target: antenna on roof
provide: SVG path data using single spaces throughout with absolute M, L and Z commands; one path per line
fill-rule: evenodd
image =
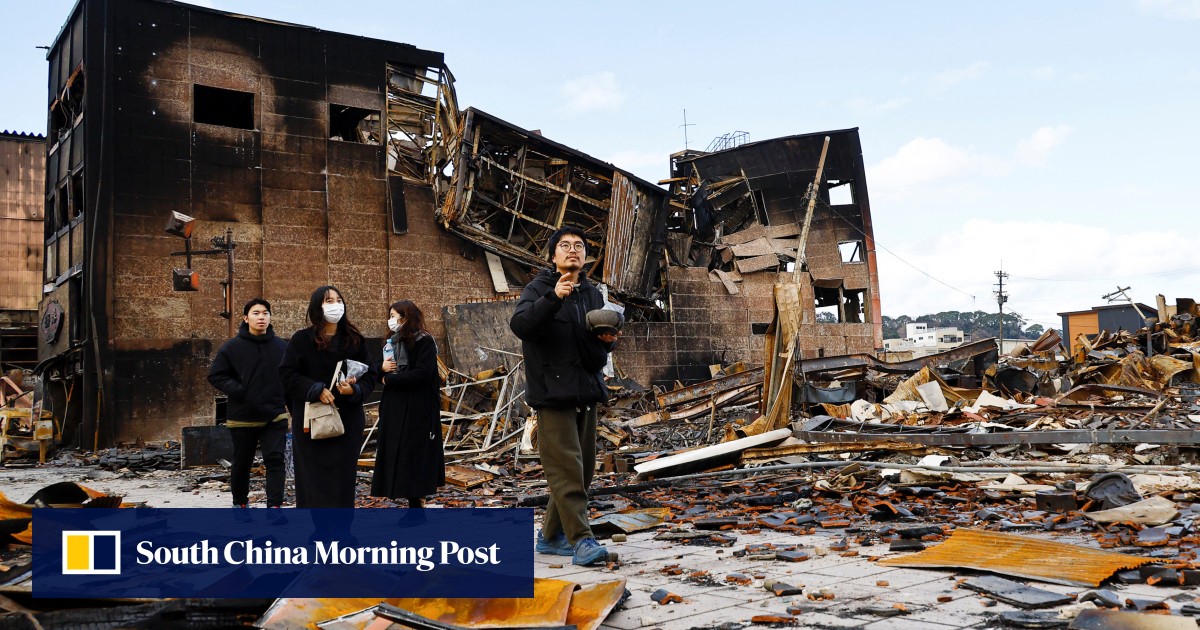
M 686 107 L 683 110 L 683 119 L 684 121 L 682 125 L 679 125 L 684 129 L 685 149 L 687 151 L 689 142 L 688 140 L 687 127 L 695 125 L 687 123 L 686 111 Z

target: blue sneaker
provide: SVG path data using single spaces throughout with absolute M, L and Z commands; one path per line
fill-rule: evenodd
M 535 547 L 537 553 L 549 555 L 572 556 L 574 553 L 573 549 L 566 538 L 564 533 L 560 531 L 557 536 L 547 540 L 543 536 L 543 532 L 539 530 Z
M 588 566 L 604 562 L 608 559 L 608 550 L 591 537 L 582 539 L 575 544 L 573 548 L 573 556 L 572 563 L 576 565 Z

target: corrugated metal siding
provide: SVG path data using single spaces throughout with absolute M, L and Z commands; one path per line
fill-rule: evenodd
M 1070 341 L 1071 351 L 1073 354 L 1078 345 L 1076 340 L 1080 334 L 1093 335 L 1098 334 L 1100 329 L 1096 312 L 1069 315 L 1067 324 L 1069 333 L 1071 337 Z

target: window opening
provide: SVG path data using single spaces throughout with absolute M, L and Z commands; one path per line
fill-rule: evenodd
M 863 249 L 862 241 L 841 241 L 838 245 L 839 252 L 843 263 L 859 263 L 864 262 Z
M 252 93 L 194 84 L 193 122 L 250 130 L 255 129 L 254 118 L 254 95 Z
M 380 115 L 378 111 L 330 103 L 329 107 L 330 139 L 348 142 L 377 145 L 381 144 L 380 127 Z
M 830 181 L 828 185 L 829 203 L 834 206 L 841 205 L 854 205 L 853 186 L 853 181 Z

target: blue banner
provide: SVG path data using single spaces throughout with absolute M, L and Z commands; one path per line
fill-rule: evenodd
M 362 597 L 503 598 L 533 597 L 533 509 L 257 509 L 235 508 L 195 509 L 61 509 L 33 509 L 33 596 L 63 598 L 196 598 Z

